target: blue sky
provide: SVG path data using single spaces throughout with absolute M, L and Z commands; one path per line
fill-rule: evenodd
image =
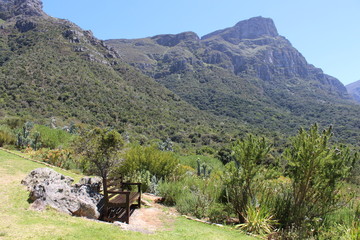
M 299 1 L 289 0 L 164 0 L 43 0 L 45 12 L 54 17 L 67 19 L 87 30 L 92 30 L 95 36 L 101 39 L 132 38 L 139 38 L 170 33 L 174 34 L 186 31 L 192 31 L 201 36 L 214 31 L 235 25 L 239 21 L 258 16 L 269 17 L 273 19 L 280 35 L 284 36 L 304 55 L 308 62 L 322 69 L 328 74 L 337 78 L 346 85 L 360 79 L 360 0 L 303 0 Z

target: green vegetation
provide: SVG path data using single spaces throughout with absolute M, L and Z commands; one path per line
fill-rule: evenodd
M 150 235 L 127 231 L 122 230 L 118 227 L 104 223 L 92 221 L 86 219 L 73 217 L 63 214 L 51 209 L 41 212 L 29 210 L 29 203 L 27 202 L 28 194 L 24 186 L 20 186 L 20 182 L 31 170 L 44 166 L 40 164 L 32 162 L 4 152 L 0 150 L 0 191 L 1 195 L 0 216 L 2 220 L 0 223 L 0 238 L 5 240 L 22 239 L 109 239 L 176 239 L 222 239 L 255 239 L 241 234 L 228 228 L 221 228 L 200 223 L 188 220 L 182 217 L 176 217 L 174 224 L 170 230 L 162 231 Z M 82 177 L 55 167 L 55 170 L 65 175 L 71 176 L 77 181 Z
M 34 18 L 30 20 L 37 27 L 33 30 L 22 32 L 14 26 L 15 22 L 7 22 L 4 29 L 0 29 L 0 42 L 1 46 L 0 63 L 0 91 L 0 118 L 4 117 L 11 119 L 16 116 L 45 126 L 51 118 L 55 118 L 59 126 L 68 126 L 72 123 L 78 125 L 82 123 L 104 127 L 112 127 L 123 133 L 129 134 L 129 139 L 134 142 L 144 142 L 154 138 L 163 139 L 170 137 L 182 144 L 190 145 L 191 141 L 188 136 L 194 133 L 213 133 L 219 136 L 222 129 L 220 122 L 213 116 L 199 110 L 182 100 L 175 94 L 115 57 L 115 53 L 111 51 L 99 41 L 92 36 L 66 21 L 55 19 Z M 80 42 L 73 42 L 72 37 L 78 38 Z M 69 31 L 75 32 L 68 36 Z
M 238 216 L 239 222 L 238 229 L 264 235 L 273 233 L 276 228 L 279 239 L 305 239 L 310 238 L 321 239 L 343 226 L 343 234 L 358 234 L 359 202 L 353 195 L 360 190 L 358 185 L 350 191 L 346 180 L 352 169 L 357 155 L 351 154 L 348 148 L 331 143 L 332 132 L 330 127 L 319 134 L 318 125 L 314 125 L 308 130 L 300 129 L 298 135 L 292 138 L 290 144 L 282 154 L 277 156 L 275 151 L 271 150 L 270 146 L 263 138 L 250 135 L 233 143 L 231 147 L 233 158 L 225 167 L 213 172 L 209 176 L 202 174 L 197 174 L 196 168 L 187 168 L 187 173 L 183 177 L 159 183 L 158 190 L 161 195 L 165 197 L 165 204 L 175 205 L 179 212 L 222 223 L 231 217 Z M 190 156 L 181 162 L 188 162 L 194 166 L 195 158 Z M 269 159 L 274 158 L 273 153 L 276 157 L 269 166 Z M 342 235 L 338 232 L 336 236 Z
M 164 204 L 176 207 L 179 213 L 189 215 L 219 223 L 230 222 L 237 225 L 238 229 L 262 235 L 272 234 L 276 230 L 281 238 L 301 239 L 311 237 L 320 239 L 340 229 L 350 235 L 358 234 L 359 201 L 354 197 L 360 186 L 350 183 L 354 168 L 358 167 L 358 155 L 351 153 L 349 148 L 333 143 L 331 127 L 320 133 L 316 124 L 308 130 L 300 129 L 298 135 L 292 138 L 285 149 L 273 149 L 266 139 L 249 134 L 216 152 L 209 148 L 205 152 L 221 159 L 226 158 L 223 162 L 211 156 L 191 155 L 182 157 L 171 151 L 163 151 L 172 148 L 170 143 L 165 144 L 142 145 L 124 144 L 123 138 L 117 131 L 97 128 L 88 131 L 83 130 L 76 136 L 62 130 L 33 125 L 28 121 L 23 126 L 13 129 L 6 125 L 2 127 L 10 133 L 20 130 L 23 142 L 27 139 L 33 141 L 31 137 L 37 132 L 41 138 L 43 133 L 64 131 L 66 137 L 61 134 L 47 134 L 56 138 L 59 146 L 74 146 L 70 148 L 55 149 L 41 148 L 35 151 L 33 143 L 24 149 L 20 144 L 19 148 L 40 160 L 53 165 L 79 172 L 79 168 L 85 173 L 98 175 L 105 179 L 109 176 L 122 176 L 125 180 L 142 183 L 143 191 L 154 193 L 165 198 Z M 44 138 L 44 144 L 49 143 L 51 138 Z M 71 144 L 62 144 L 61 140 L 67 142 L 72 140 Z M 203 152 L 203 148 L 196 152 Z
M 285 151 L 285 157 L 288 162 L 287 172 L 289 177 L 293 179 L 292 186 L 293 196 L 288 212 L 290 221 L 286 224 L 294 223 L 300 226 L 306 219 L 311 222 L 318 218 L 323 218 L 328 214 L 341 207 L 345 200 L 339 194 L 340 184 L 348 175 L 352 165 L 354 157 L 351 156 L 348 148 L 335 146 L 331 146 L 330 141 L 332 134 L 331 127 L 319 134 L 317 125 L 313 125 L 309 131 L 300 128 L 299 134 L 292 140 L 292 146 Z
M 124 59 L 90 33 L 67 21 L 52 18 L 32 17 L 25 19 L 31 28 L 23 28 L 19 18 L 5 18 L 6 14 L 0 13 L 6 21 L 0 22 L 0 147 L 20 150 L 36 159 L 74 172 L 99 175 L 105 179 L 109 176 L 122 176 L 125 180 L 142 182 L 143 190 L 162 195 L 165 204 L 173 206 L 181 213 L 216 222 L 237 225 L 240 230 L 262 235 L 273 234 L 280 239 L 318 239 L 359 238 L 359 199 L 353 196 L 359 193 L 359 178 L 360 160 L 355 153 L 359 148 L 360 124 L 359 120 L 360 108 L 349 100 L 342 85 L 306 63 L 284 38 L 245 40 L 235 44 L 215 36 L 201 41 L 190 33 L 181 34 L 169 46 L 162 36 L 132 41 L 112 41 L 113 46 L 123 49 Z M 0 218 L 6 220 L 0 227 L 0 238 L 21 239 L 35 236 L 39 239 L 75 239 L 102 238 L 106 235 L 111 239 L 220 239 L 249 238 L 228 227 L 218 228 L 177 218 L 170 231 L 158 232 L 151 236 L 131 232 L 126 233 L 111 225 L 74 218 L 49 210 L 43 213 L 28 211 L 27 193 L 18 183 L 30 170 L 41 165 L 0 152 L 0 189 L 3 203 L 0 207 Z M 265 64 L 263 60 L 270 52 L 282 56 L 292 56 L 296 59 L 277 59 L 279 64 Z M 302 63 L 295 68 L 287 67 L 289 61 Z M 335 126 L 319 133 L 319 128 L 331 125 Z M 309 126 L 315 122 L 319 123 L 306 130 L 299 126 Z M 298 134 L 292 138 L 287 138 L 300 128 Z
M 90 174 L 90 175 L 95 174 L 102 177 L 104 181 L 107 179 L 111 172 L 112 168 L 113 168 L 120 163 L 119 159 L 120 157 L 119 152 L 124 144 L 120 134 L 113 130 L 110 131 L 105 129 L 96 128 L 87 132 L 76 141 L 75 152 L 77 152 L 80 157 L 80 164 L 84 172 Z
M 315 122 L 324 127 L 332 124 L 338 141 L 359 145 L 358 140 L 360 133 L 358 116 L 360 112 L 359 105 L 354 104 L 346 93 L 344 86 L 337 80 L 327 76 L 313 66 L 309 66 L 293 47 L 281 37 L 271 38 L 264 36 L 257 39 L 236 39 L 237 44 L 226 40 L 227 37 L 218 37 L 216 33 L 212 38 L 199 40 L 195 37 L 191 38 L 186 37 L 182 34 L 158 36 L 144 39 L 122 40 L 110 40 L 106 42 L 124 55 L 126 61 L 138 67 L 140 71 L 154 78 L 160 83 L 175 93 L 182 99 L 199 109 L 214 114 L 227 126 L 229 119 L 236 121 L 236 128 L 230 129 L 231 135 L 239 130 L 243 137 L 247 133 L 260 133 L 269 136 L 280 133 L 286 135 L 295 134 L 297 129 L 303 126 L 309 126 Z M 191 141 L 206 143 L 206 139 L 194 137 Z M 169 41 L 173 38 L 178 39 L 176 43 Z M 290 62 L 296 62 L 293 68 Z M 269 52 L 275 53 L 270 57 Z M 266 62 L 269 57 L 273 60 Z
M 69 147 L 70 142 L 73 140 L 74 136 L 67 132 L 61 129 L 52 129 L 49 127 L 42 125 L 37 125 L 34 127 L 33 134 L 34 138 L 38 133 L 40 139 L 41 145 L 42 147 L 54 149 L 55 148 L 65 148 Z
M 258 183 L 255 178 L 261 171 L 264 167 L 263 163 L 267 154 L 270 150 L 270 146 L 266 142 L 264 138 L 257 138 L 249 134 L 245 139 L 237 141 L 234 145 L 233 148 L 235 158 L 234 162 L 229 164 L 227 169 L 224 183 L 227 191 L 228 198 L 238 216 L 241 223 L 245 223 L 245 214 L 248 215 L 246 208 L 252 209 L 249 205 L 253 204 L 256 199 L 256 192 L 254 192 L 254 185 Z
M 129 177 L 136 172 L 142 172 L 147 171 L 152 175 L 159 179 L 164 179 L 176 173 L 178 166 L 179 161 L 172 152 L 165 152 L 161 151 L 153 146 L 144 147 L 137 145 L 129 149 L 124 156 L 125 159 L 118 170 L 118 173 Z

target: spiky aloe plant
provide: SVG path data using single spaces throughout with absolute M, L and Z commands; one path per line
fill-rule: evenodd
M 258 207 L 251 205 L 250 205 L 246 208 L 246 212 L 244 215 L 245 221 L 246 222 L 235 226 L 237 228 L 243 231 L 261 235 L 268 234 L 274 231 L 275 227 L 273 227 L 277 224 L 277 220 L 274 220 L 272 215 L 271 214 L 266 208 L 262 207 Z

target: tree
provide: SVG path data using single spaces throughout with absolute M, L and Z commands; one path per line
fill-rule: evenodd
M 289 209 L 289 217 L 290 223 L 294 223 L 299 226 L 307 219 L 311 221 L 317 218 L 323 218 L 326 214 L 335 210 L 341 206 L 339 197 L 340 183 L 346 178 L 349 173 L 354 157 L 351 156 L 349 149 L 343 146 L 337 147 L 329 143 L 332 136 L 332 126 L 325 130 L 320 134 L 318 130 L 318 126 L 315 124 L 307 131 L 301 128 L 296 136 L 292 139 L 290 147 L 285 150 L 284 154 L 285 158 L 288 162 L 287 173 L 292 180 L 292 191 L 291 206 Z
M 104 199 L 108 200 L 107 185 L 107 181 L 109 174 L 113 167 L 121 162 L 119 154 L 120 154 L 120 150 L 123 145 L 123 141 L 120 134 L 114 130 L 110 131 L 104 129 L 96 128 L 83 135 L 77 142 L 76 147 L 77 152 L 83 156 L 82 163 L 84 167 L 88 173 L 98 175 L 102 177 L 104 193 Z M 106 216 L 108 211 L 107 207 L 109 203 L 105 202 L 104 209 L 104 216 Z
M 255 200 L 255 194 L 253 190 L 253 186 L 256 175 L 260 172 L 262 162 L 264 161 L 267 154 L 269 153 L 271 146 L 267 144 L 264 138 L 259 138 L 249 134 L 245 139 L 237 141 L 233 146 L 232 150 L 235 161 L 227 166 L 227 173 L 225 179 L 225 185 L 229 201 L 230 201 L 239 217 L 240 222 L 244 222 L 245 220 L 246 209 L 250 200 Z
M 119 154 L 120 150 L 123 145 L 123 141 L 120 134 L 114 130 L 110 131 L 104 129 L 96 128 L 88 132 L 78 139 L 75 145 L 76 151 L 81 154 L 82 158 L 81 164 L 82 164 L 84 170 L 89 174 L 95 174 L 100 176 L 106 180 L 111 170 L 116 164 L 120 163 L 120 158 Z

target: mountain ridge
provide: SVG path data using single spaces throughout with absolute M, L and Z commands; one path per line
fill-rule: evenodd
M 239 22 L 232 27 L 212 32 L 200 38 L 193 32 L 186 32 L 178 34 L 164 34 L 151 37 L 136 39 L 119 39 L 105 40 L 106 44 L 114 48 L 123 59 L 174 92 L 187 102 L 202 110 L 221 116 L 230 117 L 261 128 L 278 129 L 288 132 L 297 127 L 319 122 L 327 125 L 344 122 L 331 114 L 331 107 L 346 112 L 345 108 L 354 108 L 353 103 L 344 85 L 337 79 L 324 73 L 321 69 L 309 64 L 303 55 L 291 45 L 290 41 L 279 34 L 272 20 L 268 18 L 257 17 Z M 346 124 L 356 128 L 354 122 L 349 120 Z
M 199 110 L 182 100 L 175 94 L 125 62 L 108 46 L 101 40 L 94 37 L 90 31 L 83 30 L 72 22 L 40 14 L 30 14 L 26 8 L 33 9 L 32 3 L 41 3 L 37 0 L 11 1 L 0 0 L 9 4 L 6 9 L 2 8 L 1 16 L 7 16 L 0 28 L 0 87 L 1 91 L 0 100 L 0 117 L 13 116 L 18 116 L 44 124 L 52 117 L 56 117 L 57 121 L 67 123 L 74 122 L 114 128 L 121 132 L 130 134 L 133 138 L 143 141 L 154 138 L 165 139 L 172 136 L 179 141 L 190 141 L 188 136 L 195 132 L 203 133 L 207 131 L 207 136 L 223 128 L 215 117 Z M 5 11 L 12 12 L 19 7 L 15 3 L 25 6 L 24 12 L 12 15 Z
M 352 96 L 354 100 L 360 103 L 360 80 L 359 79 L 358 81 L 351 83 L 347 85 L 346 86 L 347 90 L 351 96 Z
M 256 17 L 250 19 L 238 22 L 235 26 L 207 34 L 200 38 L 194 32 L 187 32 L 176 34 L 167 34 L 157 35 L 153 37 L 138 39 L 122 39 L 117 41 L 137 42 L 136 44 L 141 45 L 140 41 L 148 39 L 156 41 L 159 45 L 169 47 L 174 47 L 179 44 L 192 49 L 189 50 L 196 50 L 201 44 L 205 45 L 205 51 L 212 51 L 211 55 L 202 54 L 208 59 L 203 59 L 203 61 L 210 64 L 219 63 L 222 59 L 224 62 L 221 66 L 225 68 L 232 68 L 232 71 L 236 74 L 246 71 L 251 71 L 254 66 L 246 66 L 246 56 L 251 54 L 250 50 L 256 50 L 255 48 L 265 47 L 272 44 L 279 51 L 274 51 L 274 49 L 258 49 L 263 62 L 257 65 L 255 70 L 259 78 L 270 81 L 273 75 L 279 74 L 286 75 L 286 77 L 300 77 L 304 78 L 309 77 L 317 78 L 321 83 L 325 82 L 333 85 L 339 90 L 339 94 L 348 99 L 346 90 L 342 83 L 334 77 L 324 74 L 322 70 L 308 63 L 301 53 L 296 50 L 287 39 L 279 35 L 273 21 L 270 18 Z M 112 44 L 115 40 L 107 40 L 105 41 L 116 48 L 116 44 Z M 226 41 L 228 43 L 219 43 L 219 38 Z M 269 69 L 269 64 L 274 62 L 273 67 Z M 218 56 L 225 53 L 226 54 L 223 58 Z M 124 52 L 125 57 L 131 57 Z M 282 68 L 281 73 L 275 73 L 278 71 Z M 133 60 L 132 64 L 138 63 Z M 232 66 L 225 64 L 230 63 Z
M 357 117 L 359 109 L 350 104 L 349 97 L 340 82 L 307 63 L 305 58 L 283 37 L 279 36 L 271 20 L 259 17 L 245 23 L 239 22 L 232 30 L 217 31 L 210 36 L 201 38 L 192 32 L 158 35 L 144 39 L 103 41 L 96 38 L 91 33 L 66 20 L 51 17 L 36 11 L 42 6 L 38 0 L 0 0 L 5 5 L 0 12 L 3 21 L 0 28 L 0 108 L 0 116 L 15 115 L 43 122 L 54 116 L 65 122 L 74 121 L 115 128 L 124 133 L 129 132 L 142 142 L 146 139 L 170 137 L 173 141 L 185 144 L 207 145 L 226 141 L 248 132 L 259 132 L 269 134 L 293 134 L 299 126 L 307 126 L 318 121 L 321 125 L 338 124 L 338 138 L 356 143 L 360 132 Z M 266 23 L 257 36 L 249 26 L 258 26 L 262 22 Z M 248 33 L 239 33 L 239 29 L 245 29 Z M 14 11 L 24 5 L 23 11 Z M 239 38 L 235 41 L 233 33 Z M 36 9 L 33 15 L 30 10 Z

